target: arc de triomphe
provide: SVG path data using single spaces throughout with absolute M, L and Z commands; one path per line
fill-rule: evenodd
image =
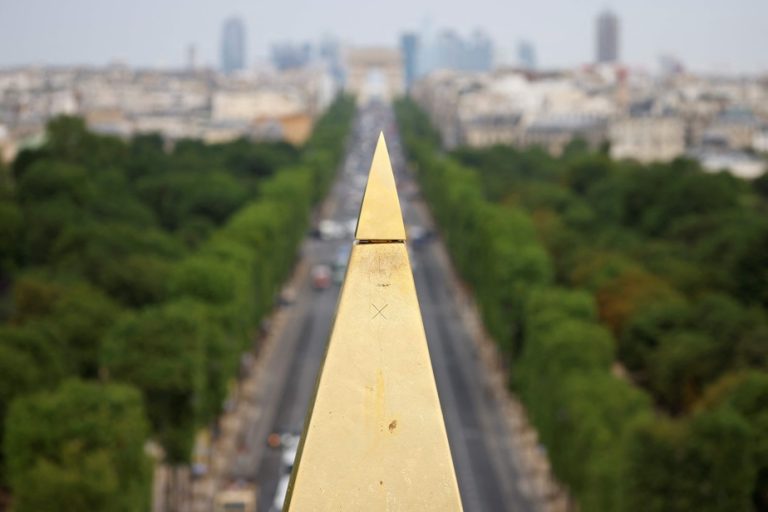
M 347 71 L 346 86 L 347 91 L 356 95 L 359 103 L 365 103 L 371 96 L 380 95 L 386 102 L 404 93 L 404 80 L 400 50 L 381 47 L 372 47 L 370 48 L 353 48 L 348 50 L 346 56 Z M 370 81 L 371 73 L 377 73 L 383 78 L 382 91 L 370 91 Z

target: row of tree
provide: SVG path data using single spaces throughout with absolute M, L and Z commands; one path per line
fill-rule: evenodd
M 762 298 L 742 292 L 728 277 L 739 269 L 744 273 L 733 279 L 762 279 L 768 254 L 760 244 L 760 209 L 766 206 L 748 184 L 723 175 L 707 175 L 687 160 L 660 167 L 614 162 L 575 143 L 558 159 L 538 150 L 521 151 L 500 147 L 443 154 L 427 116 L 406 99 L 395 106 L 407 151 L 459 272 L 472 287 L 487 328 L 510 359 L 511 383 L 524 401 L 558 478 L 567 485 L 584 511 L 690 511 L 765 510 L 768 499 L 766 451 L 768 384 L 765 362 L 768 340 Z M 717 215 L 751 219 L 741 234 L 703 232 L 703 226 L 721 225 Z M 728 270 L 719 269 L 710 245 L 729 249 Z M 696 257 L 688 254 L 685 236 L 697 236 Z
M 0 207 L 0 257 L 2 268 L 4 325 L 0 329 L 0 409 L 3 428 L 4 481 L 13 492 L 14 510 L 147 510 L 149 471 L 143 445 L 150 438 L 161 446 L 169 464 L 188 463 L 196 430 L 216 419 L 238 367 L 241 354 L 252 347 L 253 336 L 292 266 L 314 202 L 324 195 L 336 171 L 355 104 L 348 98 L 340 98 L 318 122 L 310 140 L 300 150 L 284 144 L 258 144 L 243 140 L 214 146 L 185 140 L 169 150 L 158 136 L 142 136 L 126 142 L 88 132 L 80 119 L 62 118 L 50 122 L 44 147 L 21 153 L 12 166 L 14 186 L 4 189 Z

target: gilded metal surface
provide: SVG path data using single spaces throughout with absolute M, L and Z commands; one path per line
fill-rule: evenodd
M 316 511 L 461 511 L 461 502 L 436 387 L 407 251 L 404 241 L 374 243 L 362 239 L 353 246 L 330 341 L 295 466 L 284 510 L 293 512 Z M 390 205 L 368 200 L 362 207 L 360 225 L 375 236 L 382 233 L 375 224 L 364 224 L 362 217 L 367 214 L 368 223 L 380 217 L 365 210 L 372 207 L 395 211 L 402 230 L 402 219 L 396 197 L 388 156 L 386 161 L 389 177 L 381 176 L 373 180 L 374 173 L 379 171 L 375 157 L 366 193 L 368 199 L 374 186 L 391 185 L 387 195 Z M 376 153 L 383 162 L 379 150 L 387 151 L 381 138 Z M 393 231 L 383 231 L 392 240 Z
M 395 182 L 383 132 L 380 136 L 375 150 L 356 230 L 356 240 L 390 241 L 395 240 L 405 240 L 406 235 L 401 213 Z

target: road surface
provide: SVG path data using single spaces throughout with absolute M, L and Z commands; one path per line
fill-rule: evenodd
M 511 435 L 488 382 L 488 371 L 481 362 L 467 328 L 462 322 L 457 300 L 459 296 L 438 253 L 444 249 L 438 239 L 417 248 L 409 247 L 427 338 L 463 503 L 465 511 L 507 511 L 526 512 L 534 510 L 519 490 L 519 478 L 514 464 L 509 440 Z M 337 283 L 321 291 L 314 290 L 308 275 L 298 286 L 295 303 L 287 307 L 285 327 L 279 333 L 274 350 L 269 353 L 260 393 L 259 413 L 247 432 L 249 450 L 241 455 L 235 476 L 255 481 L 259 489 L 259 511 L 273 510 L 275 492 L 283 469 L 280 450 L 266 447 L 266 438 L 272 432 L 301 432 L 329 337 L 339 292 Z M 343 166 L 329 198 L 327 218 L 340 223 L 353 223 L 357 217 L 368 171 L 379 131 L 384 129 L 399 189 L 406 227 L 431 227 L 425 209 L 419 206 L 417 190 L 411 178 L 404 170 L 405 163 L 391 107 L 379 104 L 361 108 L 356 119 Z M 348 235 L 344 239 L 326 240 L 309 237 L 304 244 L 302 256 L 309 267 L 319 264 L 332 264 L 339 252 L 352 246 L 352 238 Z

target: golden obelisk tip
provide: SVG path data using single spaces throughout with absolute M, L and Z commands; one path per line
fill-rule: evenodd
M 383 132 L 381 132 L 375 150 L 361 207 L 355 238 L 360 241 L 382 241 L 405 240 L 406 236 L 393 172 Z
M 283 511 L 291 512 L 365 511 L 376 512 L 462 512 L 462 505 L 407 250 L 403 241 L 405 235 L 394 178 L 383 134 L 375 151 L 357 228 L 358 243 L 353 244 L 339 300 L 329 343 L 292 472 Z

